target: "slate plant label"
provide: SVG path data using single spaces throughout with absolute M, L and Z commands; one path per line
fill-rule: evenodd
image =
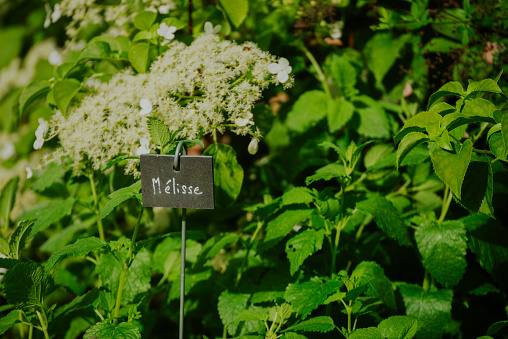
M 190 156 L 180 155 L 180 167 L 179 171 L 173 170 L 175 155 L 159 155 L 147 154 L 140 156 L 141 165 L 142 202 L 144 207 L 162 207 L 183 208 L 206 209 L 214 209 L 213 157 L 209 156 Z

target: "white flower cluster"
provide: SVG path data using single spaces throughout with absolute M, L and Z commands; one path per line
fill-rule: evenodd
M 109 83 L 93 82 L 92 94 L 84 98 L 79 106 L 70 110 L 66 118 L 57 110 L 51 123 L 52 135 L 57 132 L 62 147 L 52 156 L 57 159 L 68 156 L 72 159 L 77 173 L 86 166 L 86 161 L 90 161 L 94 169 L 103 169 L 110 160 L 122 154 L 134 156 L 156 150 L 154 145 L 149 143 L 147 116 L 155 117 L 163 121 L 172 133 L 179 130 L 178 138 L 192 140 L 217 131 L 222 132 L 227 128 L 239 135 L 251 135 L 255 141 L 248 151 L 255 152 L 261 133 L 254 123 L 251 108 L 261 98 L 262 90 L 272 83 L 276 84 L 283 83 L 286 88 L 294 81 L 289 75 L 291 68 L 285 58 L 277 63 L 275 57 L 259 49 L 254 43 L 249 42 L 239 45 L 213 34 L 213 28 L 200 36 L 189 46 L 173 40 L 165 54 L 153 63 L 149 73 L 134 75 L 128 72 L 117 74 Z M 126 167 L 126 173 L 138 175 L 137 160 L 130 159 Z

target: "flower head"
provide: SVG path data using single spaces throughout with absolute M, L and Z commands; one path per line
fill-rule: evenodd
M 169 26 L 165 23 L 163 21 L 157 30 L 157 34 L 162 37 L 166 39 L 166 40 L 170 40 L 174 39 L 175 35 L 173 34 L 176 32 L 177 28 L 174 26 Z
M 289 75 L 292 71 L 292 67 L 290 65 L 289 67 L 289 62 L 288 60 L 284 58 L 280 58 L 278 62 L 279 63 L 273 63 L 268 66 L 268 71 L 272 74 L 277 74 L 277 78 L 280 83 L 284 83 L 289 79 Z
M 152 104 L 150 100 L 144 98 L 140 100 L 140 103 L 141 111 L 138 113 L 143 116 L 151 113 L 152 109 Z
M 158 9 L 160 14 L 168 14 L 171 9 L 173 9 L 172 6 L 168 5 L 161 5 Z

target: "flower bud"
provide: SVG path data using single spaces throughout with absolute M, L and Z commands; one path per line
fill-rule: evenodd
M 248 152 L 253 155 L 257 153 L 258 149 L 258 140 L 256 139 L 252 139 L 248 146 Z

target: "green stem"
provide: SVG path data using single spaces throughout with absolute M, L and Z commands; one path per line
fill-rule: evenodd
M 243 274 L 244 268 L 248 261 L 248 257 L 253 244 L 257 236 L 263 225 L 263 222 L 259 221 L 258 221 L 256 230 L 255 231 L 251 237 L 250 241 L 249 242 L 246 253 L 243 259 L 242 264 L 237 275 L 237 278 L 235 283 L 235 287 L 237 287 L 240 281 Z
M 429 279 L 429 275 L 427 271 L 425 271 L 424 278 L 424 280 L 422 284 L 422 287 L 424 291 L 428 291 L 429 289 L 430 284 Z
M 315 58 L 309 50 L 302 44 L 298 47 L 300 47 L 316 70 L 318 77 L 318 79 L 321 83 L 325 92 L 329 98 L 332 98 L 331 93 L 326 77 L 319 64 Z
M 41 325 L 41 329 L 44 334 L 45 339 L 49 339 L 49 335 L 47 331 L 47 322 L 44 321 L 43 317 L 39 311 L 37 309 L 36 313 L 38 318 Z M 46 318 L 45 316 L 44 314 L 44 318 Z M 44 310 L 43 311 L 44 313 Z
M 348 316 L 348 333 L 350 334 L 352 331 L 352 326 L 351 322 L 352 318 L 352 306 L 351 308 L 352 301 L 349 301 L 349 307 L 347 308 Z
M 119 283 L 116 300 L 114 313 L 113 318 L 113 324 L 116 324 L 119 314 L 122 295 L 123 290 L 125 282 L 126 273 L 131 263 L 131 258 L 134 246 L 139 228 L 141 220 L 142 215 L 144 210 L 143 207 L 141 207 L 138 218 L 131 240 L 127 256 L 125 262 L 123 263 L 123 267 Z
M 439 224 L 442 223 L 445 218 L 452 200 L 453 194 L 450 190 L 449 186 L 447 185 L 444 192 L 442 209 L 441 210 L 441 214 L 438 221 Z
M 89 177 L 92 193 L 94 200 L 94 206 L 95 212 L 97 216 L 97 223 L 99 234 L 99 236 L 101 240 L 105 240 L 104 231 L 102 222 L 103 221 L 98 218 L 99 214 L 98 196 L 97 195 L 95 183 L 93 174 L 93 170 L 89 176 Z

